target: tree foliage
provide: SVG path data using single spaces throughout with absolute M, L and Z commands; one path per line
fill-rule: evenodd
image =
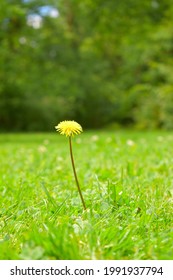
M 172 16 L 173 12 L 173 5 L 171 0 L 148 0 L 144 1 L 132 0 L 117 1 L 87 0 L 31 1 L 12 1 L 1 0 L 0 20 L 1 24 L 0 35 L 1 44 L 0 53 L 0 116 L 1 130 L 52 130 L 52 126 L 65 119 L 75 119 L 85 127 L 94 128 L 104 127 L 113 123 L 126 126 L 130 125 L 140 128 L 164 128 L 169 129 L 173 128 L 173 75 L 173 62 L 172 58 L 173 48 Z

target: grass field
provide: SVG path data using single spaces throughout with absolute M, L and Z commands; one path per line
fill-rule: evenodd
M 56 133 L 48 134 L 0 134 L 0 160 L 1 164 L 0 173 L 0 259 L 148 259 L 173 259 L 173 217 L 172 213 L 173 189 L 173 132 L 139 132 L 117 131 L 111 132 L 93 131 L 83 133 L 73 138 L 73 149 L 77 171 L 84 198 L 88 209 L 84 211 L 79 197 L 73 176 L 69 153 L 68 139 Z

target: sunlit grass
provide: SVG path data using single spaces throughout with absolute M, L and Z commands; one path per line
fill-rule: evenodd
M 172 150 L 173 134 L 164 132 L 103 132 L 93 131 L 84 133 L 73 140 L 73 146 L 76 162 L 76 166 L 82 190 L 89 210 L 83 211 L 74 180 L 67 150 L 67 144 L 63 137 L 56 134 L 15 134 L 0 135 L 0 160 L 1 164 L 0 173 L 0 259 L 173 259 L 172 205 L 173 189 L 173 161 Z

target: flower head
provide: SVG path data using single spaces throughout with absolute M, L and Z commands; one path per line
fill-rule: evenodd
M 55 125 L 55 128 L 60 134 L 66 135 L 66 137 L 71 136 L 73 136 L 75 134 L 79 134 L 83 131 L 81 125 L 74 121 L 64 121 L 60 122 L 56 127 Z

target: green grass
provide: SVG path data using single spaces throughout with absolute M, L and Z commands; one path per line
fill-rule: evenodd
M 94 131 L 84 133 L 73 138 L 73 151 L 79 180 L 88 209 L 84 212 L 77 190 L 74 179 L 70 160 L 68 139 L 56 133 L 52 134 L 0 134 L 0 160 L 1 164 L 0 173 L 0 259 L 142 259 L 173 259 L 173 232 L 171 228 L 173 224 L 172 206 L 173 188 L 173 133 L 165 132 L 126 132 L 120 131 L 110 132 Z

